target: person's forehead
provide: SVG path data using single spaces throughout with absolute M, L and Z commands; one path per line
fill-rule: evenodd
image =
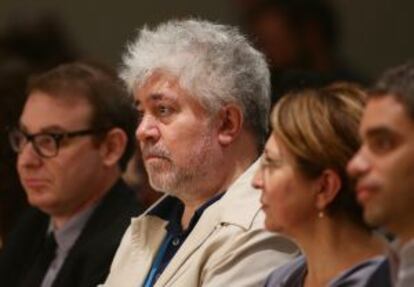
M 273 155 L 279 157 L 286 154 L 286 148 L 281 140 L 276 134 L 272 133 L 270 137 L 269 137 L 265 147 L 266 152 L 270 155 Z
M 37 91 L 30 93 L 24 107 L 20 120 L 21 125 L 28 126 L 26 127 L 32 126 L 39 129 L 51 126 L 71 127 L 71 125 L 83 124 L 84 122 L 89 120 L 92 113 L 92 107 L 86 98 L 80 97 L 72 97 L 68 96 L 58 97 L 53 96 L 44 92 Z
M 155 104 L 158 102 L 173 102 L 181 104 L 200 106 L 201 104 L 197 98 L 191 94 L 188 90 L 181 86 L 179 79 L 175 76 L 167 73 L 155 73 L 149 77 L 142 85 L 135 90 L 134 94 L 134 98 L 137 106 L 144 106 L 148 104 Z
M 410 128 L 414 125 L 414 121 L 410 117 L 407 112 L 402 103 L 399 102 L 394 96 L 390 95 L 386 95 L 381 97 L 374 97 L 369 99 L 366 106 L 362 120 L 361 125 L 361 130 L 363 133 L 368 131 L 374 129 L 382 128 L 391 130 L 410 129 L 406 131 L 408 132 L 413 132 Z

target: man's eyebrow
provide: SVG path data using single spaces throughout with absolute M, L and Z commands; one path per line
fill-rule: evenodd
M 169 102 L 173 102 L 176 98 L 171 96 L 171 97 L 161 93 L 153 93 L 151 94 L 150 94 L 146 100 L 146 101 L 150 102 L 155 103 L 163 101 Z M 138 99 L 136 99 L 135 102 L 135 106 L 138 107 L 143 103 Z
M 170 94 L 168 95 L 161 93 L 154 93 L 149 96 L 149 101 L 154 103 L 161 102 L 172 103 L 176 101 L 177 101 L 177 97 L 173 95 Z
M 154 93 L 149 96 L 149 100 L 154 101 L 159 101 L 163 99 L 164 98 L 166 97 L 162 94 L 158 93 Z
M 375 136 L 388 135 L 394 134 L 394 132 L 390 129 L 389 128 L 384 126 L 379 126 L 381 127 L 376 127 L 370 128 L 366 130 L 366 136 L 371 137 Z
M 36 132 L 36 134 L 43 133 L 63 132 L 65 132 L 65 128 L 62 127 L 58 125 L 54 124 L 54 125 L 47 126 L 40 129 L 40 131 Z M 19 125 L 19 129 L 20 129 L 25 132 L 28 132 L 28 129 L 26 125 L 20 122 Z
M 47 126 L 41 129 L 40 131 L 41 133 L 56 132 L 65 132 L 66 130 L 66 129 L 58 125 L 50 125 L 52 126 Z

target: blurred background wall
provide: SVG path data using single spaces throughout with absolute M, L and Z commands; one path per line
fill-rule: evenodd
M 145 24 L 154 25 L 168 19 L 192 16 L 229 24 L 240 25 L 256 45 L 266 53 L 271 70 L 272 84 L 272 95 L 274 102 L 286 91 L 306 83 L 305 78 L 311 82 L 321 80 L 313 72 L 323 73 L 330 80 L 356 80 L 367 83 L 385 69 L 414 57 L 413 17 L 414 1 L 408 0 L 213 0 L 204 1 L 184 0 L 114 1 L 86 0 L 0 0 L 0 202 L 0 246 L 26 204 L 25 196 L 15 170 L 16 155 L 11 150 L 7 140 L 7 127 L 16 124 L 25 99 L 25 83 L 30 74 L 45 71 L 60 63 L 79 58 L 91 58 L 117 68 L 121 62 L 121 57 L 127 41 L 135 36 L 138 28 Z M 308 4 L 322 1 L 331 4 L 339 29 L 330 29 L 325 25 L 333 19 L 318 17 L 327 14 L 319 7 Z M 153 196 L 145 199 L 146 181 L 134 180 L 128 181 L 142 191 L 138 195 L 143 203 L 153 201 Z M 257 1 L 271 2 L 277 6 L 264 6 L 253 8 Z M 309 71 L 313 74 L 291 73 L 295 69 Z M 328 33 L 339 32 L 332 42 Z M 132 169 L 132 175 L 138 174 L 139 165 Z
M 355 66 L 372 78 L 386 68 L 399 64 L 405 60 L 414 57 L 414 1 L 408 0 L 365 0 L 361 1 L 353 0 L 331 0 L 339 13 L 343 28 L 341 51 Z
M 239 11 L 236 4 L 250 1 L 224 0 L 194 1 L 190 0 L 176 0 L 172 1 L 158 0 L 124 1 L 74 0 L 70 1 L 58 0 L 18 1 L 14 0 L 0 0 L 0 30 L 4 28 L 7 24 L 18 19 L 22 13 L 36 13 L 42 11 L 48 11 L 60 17 L 70 36 L 81 51 L 107 63 L 116 64 L 120 63 L 120 55 L 124 48 L 125 42 L 135 34 L 136 29 L 146 23 L 155 24 L 172 17 L 197 16 L 226 23 L 237 24 Z M 414 19 L 412 15 L 414 8 L 414 1 L 406 0 L 366 0 L 362 1 L 350 0 L 330 0 L 337 12 L 341 26 L 342 35 L 340 39 L 339 51 L 349 63 L 359 71 L 370 78 L 375 77 L 382 69 L 401 62 L 414 55 L 414 39 L 413 35 Z

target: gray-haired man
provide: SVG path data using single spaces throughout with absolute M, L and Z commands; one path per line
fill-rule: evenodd
M 236 29 L 203 21 L 188 20 L 184 21 L 171 21 L 160 25 L 153 30 L 143 29 L 125 57 L 125 68 L 122 75 L 134 96 L 141 119 L 136 132 L 152 187 L 167 194 L 142 216 L 134 219 L 118 250 L 105 286 L 258 286 L 262 284 L 271 270 L 290 259 L 297 249 L 289 240 L 263 230 L 263 215 L 260 209 L 259 194 L 251 188 L 250 182 L 257 166 L 255 162 L 261 153 L 267 130 L 270 104 L 269 89 L 269 73 L 263 56 L 253 48 Z

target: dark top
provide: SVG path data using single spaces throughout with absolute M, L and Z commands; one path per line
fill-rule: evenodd
M 136 199 L 136 194 L 120 179 L 104 197 L 87 222 L 81 234 L 70 251 L 54 282 L 52 287 L 90 287 L 103 283 L 108 273 L 113 258 L 124 233 L 130 223 L 130 218 L 139 214 L 141 210 Z M 35 259 L 47 232 L 49 221 L 49 216 L 32 207 L 22 217 L 11 234 L 0 254 L 0 286 L 21 286 L 21 280 Z
M 390 267 L 389 263 L 387 259 L 383 259 L 382 261 L 376 270 L 372 273 L 370 277 L 367 281 L 366 287 L 390 287 L 392 286 L 391 279 Z
M 167 234 L 158 252 L 163 249 L 163 254 L 159 255 L 161 256 L 158 268 L 157 267 L 155 278 L 157 279 L 165 269 L 178 250 L 194 228 L 204 211 L 211 205 L 220 199 L 224 193 L 220 193 L 209 200 L 196 210 L 190 221 L 188 228 L 184 230 L 182 228 L 181 221 L 184 210 L 184 204 L 177 198 L 170 196 L 165 199 L 161 204 L 149 212 L 150 215 L 155 215 L 169 222 L 166 226 Z
M 378 268 L 383 260 L 383 256 L 379 256 L 359 263 L 347 270 L 341 273 L 335 278 L 331 280 L 327 286 L 332 287 L 361 287 L 365 286 L 368 279 Z M 270 287 L 302 287 L 307 270 L 306 262 L 304 256 L 299 256 L 299 257 L 277 269 L 271 273 L 266 282 L 265 286 Z

